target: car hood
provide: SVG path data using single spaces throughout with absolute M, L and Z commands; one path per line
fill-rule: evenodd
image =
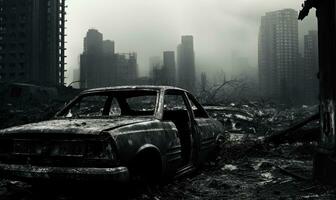
M 124 126 L 153 120 L 153 118 L 139 117 L 115 117 L 117 118 L 89 119 L 57 119 L 46 121 L 8 128 L 0 131 L 0 135 L 4 134 L 17 133 L 49 133 L 84 134 L 99 134 L 103 131 L 106 131 Z

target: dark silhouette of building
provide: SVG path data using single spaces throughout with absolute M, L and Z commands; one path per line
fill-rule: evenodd
M 162 68 L 161 70 L 163 63 L 162 58 L 159 56 L 154 56 L 149 58 L 150 71 L 149 74 L 151 80 L 151 84 L 156 85 L 162 85 L 163 83 L 162 76 L 163 76 L 162 72 Z
M 176 68 L 175 59 L 175 55 L 174 51 L 167 51 L 163 52 L 163 73 L 164 85 L 175 86 L 176 84 Z
M 182 88 L 186 89 L 190 91 L 194 91 L 196 90 L 195 83 L 196 76 L 195 63 L 195 58 L 194 47 L 193 36 L 182 36 L 182 39 L 181 44 L 178 45 L 177 50 L 177 56 L 178 74 L 178 86 Z
M 261 23 L 259 35 L 258 59 L 259 63 L 259 80 L 261 95 L 265 97 L 271 97 L 279 100 L 284 103 L 294 103 L 299 90 L 296 76 L 298 72 L 298 57 L 299 53 L 298 46 L 298 22 L 297 20 L 298 12 L 292 9 L 285 9 L 266 13 L 266 15 L 261 17 Z
M 32 83 L 42 85 L 64 85 L 65 59 L 64 51 L 65 51 L 64 43 L 65 31 L 65 0 L 36 0 L 32 1 L 24 0 L 0 0 L 0 81 L 13 82 L 21 82 Z
M 101 33 L 94 29 L 90 29 L 87 33 L 86 37 L 84 39 L 84 51 L 80 58 L 80 84 L 81 88 L 89 88 L 98 87 L 102 85 L 102 78 L 100 77 L 102 74 L 103 49 L 103 36 Z
M 319 70 L 318 67 L 318 32 L 316 31 L 309 31 L 309 33 L 308 34 L 304 36 L 304 69 L 303 73 L 304 75 L 303 79 L 304 83 L 304 95 L 305 99 L 304 103 L 311 104 L 317 103 L 318 101 L 318 93 L 319 81 L 317 75 Z
M 156 57 L 150 57 L 150 73 L 151 83 L 154 85 L 164 85 L 175 86 L 176 84 L 176 72 L 175 57 L 175 53 L 172 51 L 166 51 L 164 52 L 163 53 L 163 61 L 161 57 L 154 56 Z
M 208 89 L 208 85 L 207 76 L 205 72 L 202 72 L 201 75 L 201 92 L 203 92 L 207 90 Z
M 73 69 L 73 80 L 69 85 L 73 87 L 74 88 L 80 88 L 80 72 L 79 68 L 75 68 L 77 69 Z
M 137 57 L 136 53 L 131 53 L 119 54 L 115 53 L 115 42 L 108 40 L 103 40 L 103 35 L 99 31 L 94 29 L 89 29 L 87 35 L 84 39 L 84 51 L 80 58 L 80 82 L 81 88 L 90 88 L 134 84 L 137 80 L 138 75 L 137 68 Z

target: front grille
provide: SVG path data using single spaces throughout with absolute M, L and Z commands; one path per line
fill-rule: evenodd
M 43 166 L 67 166 L 71 167 L 84 166 L 104 167 L 108 165 L 113 165 L 115 162 L 115 157 L 110 143 L 102 140 L 92 139 L 73 139 L 69 140 L 63 139 L 42 139 L 20 138 L 6 138 L 4 139 L 0 139 L 0 162 L 11 164 L 27 164 Z

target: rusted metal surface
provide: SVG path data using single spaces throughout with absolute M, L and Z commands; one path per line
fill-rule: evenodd
M 191 105 L 188 92 L 179 88 L 160 86 L 127 86 L 125 87 L 102 88 L 84 91 L 56 115 L 52 120 L 5 129 L 0 131 L 0 175 L 10 178 L 19 179 L 59 179 L 68 178 L 76 180 L 83 180 L 93 178 L 109 179 L 115 181 L 125 181 L 129 179 L 129 170 L 142 163 L 134 163 L 140 156 L 148 155 L 150 164 L 155 160 L 159 163 L 160 176 L 175 176 L 178 171 L 189 166 L 197 166 L 208 159 L 215 152 L 220 137 L 224 132 L 222 124 L 209 116 L 201 107 L 197 108 L 204 113 L 202 117 L 196 117 Z M 129 95 L 133 93 L 140 94 L 153 91 L 157 94 L 154 113 L 143 116 L 110 116 L 70 118 L 64 117 L 71 107 L 84 96 L 98 94 L 115 94 L 119 92 Z M 164 102 L 167 91 L 182 95 L 185 101 L 186 107 L 185 113 L 188 113 L 189 119 L 187 123 L 190 129 L 190 144 L 182 141 L 183 134 L 187 134 L 177 126 L 174 120 L 164 120 Z M 182 153 L 186 150 L 192 154 L 189 160 L 184 160 Z

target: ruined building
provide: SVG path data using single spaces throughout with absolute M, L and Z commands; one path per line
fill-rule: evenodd
M 298 87 L 299 83 L 296 77 L 298 73 L 299 61 L 298 22 L 297 20 L 298 12 L 292 9 L 285 9 L 266 13 L 266 15 L 261 17 L 261 22 L 259 36 L 258 52 L 259 72 L 259 77 L 260 91 L 262 96 L 277 99 L 283 103 L 295 103 L 300 89 Z
M 194 47 L 193 36 L 182 36 L 182 39 L 181 44 L 178 45 L 177 50 L 177 67 L 178 81 L 177 85 L 182 88 L 186 89 L 192 92 L 196 90 L 195 81 L 196 77 L 195 62 L 195 58 Z
M 64 73 L 65 57 L 64 53 L 65 49 L 64 45 L 65 27 L 65 0 L 36 0 L 32 1 L 24 0 L 0 0 L 0 81 L 11 82 L 21 82 L 52 86 L 59 85 L 64 85 Z
M 90 29 L 84 39 L 84 50 L 80 57 L 80 88 L 89 88 L 102 87 L 134 84 L 138 76 L 137 67 L 138 69 L 137 61 L 137 57 L 136 53 L 132 53 L 122 54 L 115 53 L 115 45 L 113 41 L 107 40 L 103 40 L 103 35 L 99 31 L 94 29 Z

